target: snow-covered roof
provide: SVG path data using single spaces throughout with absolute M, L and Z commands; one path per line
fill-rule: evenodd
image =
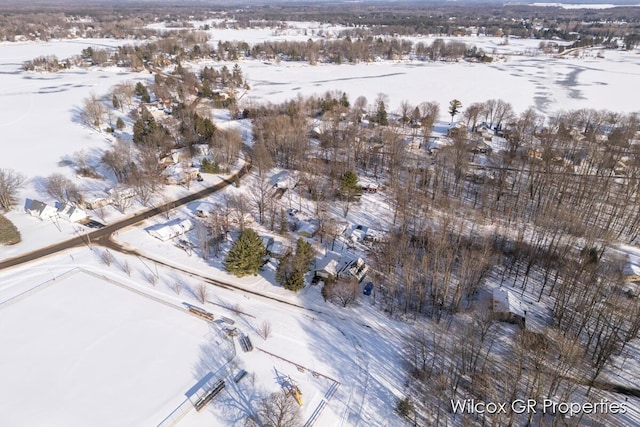
M 214 211 L 215 207 L 215 205 L 209 202 L 200 202 L 194 209 L 197 215 L 202 216 L 207 216 L 212 212 Z
M 493 291 L 493 311 L 501 313 L 512 313 L 521 317 L 524 318 L 525 316 L 524 312 L 521 306 L 521 303 L 512 292 L 507 289 L 501 288 L 495 288 Z
M 640 278 L 640 257 L 632 255 L 629 255 L 623 271 L 623 274 L 628 278 Z
M 189 219 L 182 219 L 171 223 L 165 224 L 159 227 L 148 229 L 149 234 L 161 240 L 162 241 L 166 241 L 181 235 L 194 228 L 194 223 Z
M 317 224 L 315 222 L 307 221 L 301 221 L 300 220 L 299 225 L 297 232 L 301 235 L 308 237 L 312 237 L 317 232 L 319 228 Z
M 26 210 L 32 216 L 42 219 L 49 219 L 57 216 L 58 212 L 56 208 L 37 200 L 31 200 Z
M 339 258 L 339 254 L 331 254 L 333 255 L 328 255 L 319 262 L 315 271 L 318 272 L 325 272 L 333 277 L 337 277 L 339 270 L 340 263 Z
M 86 212 L 78 207 L 68 204 L 59 204 L 57 212 L 58 216 L 68 221 L 72 222 L 76 222 L 86 218 L 88 216 Z

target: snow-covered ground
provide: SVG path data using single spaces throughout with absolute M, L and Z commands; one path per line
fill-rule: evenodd
M 203 279 L 138 258 L 114 253 L 114 262 L 109 266 L 100 263 L 97 249 L 82 248 L 0 274 L 0 322 L 13 327 L 0 329 L 0 337 L 6 345 L 0 371 L 4 386 L 0 392 L 0 425 L 106 425 L 157 425 L 177 409 L 180 413 L 191 404 L 181 405 L 210 372 L 216 373 L 230 354 L 216 327 L 185 312 L 188 304 L 203 307 L 219 319 L 223 316 L 235 322 L 233 326 L 252 340 L 254 352 L 244 353 L 236 341 L 236 357 L 227 365 L 227 388 L 201 412 L 190 410 L 179 424 L 186 426 L 221 425 L 244 425 L 244 419 L 256 410 L 262 397 L 279 390 L 290 380 L 302 391 L 302 417 L 305 422 L 319 411 L 316 426 L 355 425 L 398 425 L 390 403 L 401 396 L 403 377 L 398 353 L 408 325 L 389 320 L 370 304 L 366 296 L 360 305 L 347 310 L 322 303 L 318 288 L 313 287 L 304 298 L 295 298 L 298 305 L 284 304 L 264 297 L 209 285 L 207 304 L 201 304 L 196 297 L 196 288 Z M 263 321 L 270 321 L 272 332 L 266 341 L 257 332 Z M 235 385 L 231 378 L 243 368 L 248 375 Z M 148 279 L 150 274 L 157 274 L 159 280 L 153 286 Z M 122 269 L 126 262 L 130 268 L 130 276 Z M 180 283 L 178 292 L 170 284 Z
M 284 380 L 291 378 L 303 391 L 303 416 L 306 421 L 326 401 L 316 426 L 397 425 L 401 422 L 393 410 L 395 400 L 403 396 L 404 375 L 400 354 L 409 325 L 388 319 L 362 295 L 358 306 L 345 310 L 323 302 L 318 287 L 309 286 L 296 295 L 275 285 L 273 263 L 257 276 L 238 280 L 222 271 L 220 258 L 207 261 L 149 235 L 145 228 L 167 221 L 162 216 L 118 233 L 117 240 L 149 258 L 116 254 L 111 266 L 104 265 L 97 254 L 105 249 L 84 247 L 0 273 L 0 325 L 0 340 L 6 345 L 0 370 L 0 425 L 157 425 L 186 399 L 185 394 L 218 365 L 225 352 L 213 351 L 216 338 L 204 321 L 186 314 L 184 303 L 199 305 L 196 288 L 206 277 L 234 283 L 237 289 L 210 287 L 205 309 L 232 319 L 240 330 L 250 336 L 256 349 L 246 355 L 239 348 L 231 370 L 245 369 L 250 375 L 229 387 L 202 412 L 190 411 L 181 421 L 185 426 L 242 425 L 264 395 L 280 389 Z M 616 111 L 634 111 L 638 103 L 628 94 L 640 92 L 640 55 L 636 52 L 604 52 L 604 60 L 594 57 L 558 59 L 517 54 L 537 45 L 538 41 L 513 40 L 502 48 L 498 39 L 475 38 L 479 47 L 509 54 L 506 61 L 491 64 L 396 62 L 349 65 L 266 64 L 256 61 L 239 62 L 252 88 L 242 102 L 277 101 L 329 90 L 346 91 L 351 100 L 364 95 L 372 104 L 378 92 L 387 94 L 391 111 L 405 100 L 415 104 L 425 101 L 439 101 L 444 115 L 449 99 L 459 98 L 464 104 L 501 97 L 520 111 L 532 105 L 545 114 L 572 108 L 606 108 Z M 92 92 L 102 97 L 115 82 L 152 78 L 116 69 L 71 70 L 50 75 L 20 72 L 21 61 L 52 53 L 63 58 L 104 42 L 83 40 L 45 43 L 0 44 L 0 126 L 5 144 L 0 167 L 14 168 L 32 179 L 22 197 L 43 197 L 37 179 L 57 171 L 72 176 L 71 169 L 58 163 L 82 148 L 96 159 L 111 143 L 104 135 L 79 124 L 78 112 L 83 99 Z M 14 247 L 0 247 L 0 258 L 11 257 L 79 233 L 77 227 L 64 223 L 58 226 L 25 216 L 21 204 L 7 216 L 20 228 L 24 242 Z M 352 208 L 345 221 L 387 231 L 390 208 L 382 193 L 363 195 L 360 205 Z M 251 138 L 249 121 L 229 122 L 227 114 L 218 110 L 213 113 L 217 126 L 239 128 L 245 138 Z M 293 207 L 312 217 L 314 205 L 291 192 L 280 201 L 286 208 Z M 213 34 L 235 40 L 247 40 L 251 31 L 211 30 Z M 257 332 L 262 321 L 270 321 L 273 332 L 266 341 Z M 225 194 L 244 194 L 251 185 L 251 177 L 239 188 L 228 188 Z M 78 266 L 108 278 L 101 279 L 82 271 L 52 280 Z M 173 213 L 174 218 L 194 215 L 191 204 Z M 176 186 L 167 191 L 168 198 L 184 194 L 187 190 Z M 269 30 L 259 37 L 289 37 Z M 342 215 L 337 205 L 328 208 L 338 217 Z M 123 216 L 107 210 L 111 219 Z M 207 183 L 192 183 L 192 191 L 199 187 Z M 118 41 L 103 41 L 111 46 Z

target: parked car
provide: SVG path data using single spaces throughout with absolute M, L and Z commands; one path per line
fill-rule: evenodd
M 374 285 L 372 282 L 367 282 L 365 286 L 364 287 L 363 294 L 366 295 L 371 295 Z

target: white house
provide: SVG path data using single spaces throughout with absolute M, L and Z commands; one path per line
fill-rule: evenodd
M 329 252 L 317 265 L 314 274 L 325 279 L 347 278 L 354 278 L 361 282 L 368 272 L 369 268 L 362 258 L 351 259 L 342 257 L 340 254 L 333 252 Z
M 328 279 L 332 280 L 338 277 L 338 273 L 341 267 L 340 260 L 340 254 L 334 253 L 328 253 L 317 265 L 314 271 L 315 275 L 324 279 Z
M 113 199 L 103 194 L 97 193 L 99 194 L 92 194 L 88 197 L 84 197 L 84 204 L 85 208 L 93 210 L 98 209 L 102 207 L 107 206 L 113 203 Z
M 56 208 L 52 206 L 46 204 L 37 200 L 31 200 L 26 207 L 26 210 L 29 215 L 33 216 L 42 220 L 52 219 L 58 216 L 58 212 Z
M 512 292 L 507 289 L 501 288 L 495 288 L 493 291 L 492 306 L 492 317 L 496 320 L 518 324 L 524 327 L 526 312 L 522 307 L 522 303 Z
M 369 269 L 368 265 L 364 261 L 362 258 L 357 258 L 347 263 L 347 265 L 343 267 L 339 273 L 340 277 L 347 278 L 354 278 L 360 282 L 364 279 Z
M 68 204 L 58 204 L 58 208 L 57 213 L 59 217 L 65 220 L 73 223 L 78 222 L 87 218 L 88 216 L 86 212 L 79 207 Z
M 193 221 L 186 219 L 175 221 L 165 224 L 159 227 L 153 228 L 148 229 L 149 234 L 157 238 L 162 241 L 167 241 L 174 238 L 179 236 L 193 229 L 194 225 Z

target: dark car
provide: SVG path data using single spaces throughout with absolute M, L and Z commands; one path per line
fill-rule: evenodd
M 366 295 L 371 295 L 374 285 L 372 282 L 368 282 L 364 287 L 363 294 Z

